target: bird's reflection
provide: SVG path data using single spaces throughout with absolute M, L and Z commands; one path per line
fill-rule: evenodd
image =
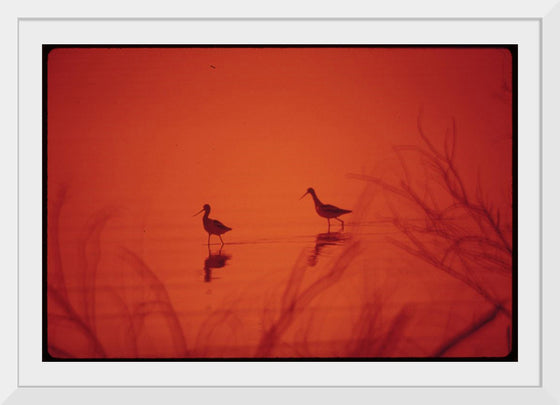
M 204 282 L 209 282 L 213 280 L 212 273 L 212 269 L 221 268 L 225 267 L 228 260 L 231 259 L 231 255 L 223 254 L 221 247 L 217 253 L 212 253 L 209 247 L 208 256 L 205 260 L 204 265 Z
M 317 234 L 315 246 L 308 259 L 308 263 L 310 266 L 314 266 L 317 264 L 319 256 L 325 254 L 324 250 L 326 246 L 333 246 L 342 245 L 349 237 L 348 235 L 342 232 L 329 232 Z

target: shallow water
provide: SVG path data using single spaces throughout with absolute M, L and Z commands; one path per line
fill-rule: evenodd
M 296 228 L 275 226 L 275 237 L 265 237 L 258 229 L 254 234 L 232 231 L 224 235 L 225 245 L 221 246 L 216 236 L 208 246 L 200 218 L 195 218 L 186 230 L 175 229 L 167 223 L 142 234 L 137 253 L 126 247 L 134 230 L 110 227 L 110 219 L 97 239 L 86 239 L 83 250 L 87 271 L 65 272 L 65 288 L 81 319 L 90 325 L 104 349 L 102 356 L 146 358 L 249 358 L 287 357 L 294 358 L 339 357 L 431 357 L 468 324 L 493 309 L 480 296 L 453 278 L 396 248 L 389 238 L 399 238 L 400 234 L 390 222 L 381 220 L 358 224 L 348 220 L 344 230 L 334 223 L 329 232 L 325 221 L 311 213 L 309 220 Z M 500 315 L 489 328 L 455 346 L 446 355 L 471 356 L 499 356 L 507 354 L 508 318 Z M 80 332 L 73 331 L 73 322 L 60 322 L 50 317 L 49 342 L 72 349 L 72 356 L 82 357 L 99 356 Z M 507 296 L 507 286 L 499 277 L 494 283 Z M 51 302 L 49 314 L 58 312 Z

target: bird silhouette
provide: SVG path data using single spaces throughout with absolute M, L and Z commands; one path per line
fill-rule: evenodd
M 333 218 L 339 221 L 344 229 L 344 221 L 338 218 L 340 216 L 344 214 L 351 213 L 351 210 L 342 209 L 333 205 L 327 204 L 323 204 L 318 198 L 314 189 L 309 187 L 306 192 L 300 199 L 303 199 L 309 193 L 312 197 L 315 205 L 315 209 L 318 215 L 322 217 L 327 218 L 329 230 L 330 230 L 330 219 Z
M 209 218 L 209 215 L 211 208 L 209 204 L 205 204 L 202 209 L 202 210 L 193 215 L 194 217 L 204 211 L 205 213 L 203 217 L 203 226 L 207 233 L 208 231 L 208 246 L 210 243 L 210 238 L 212 234 L 219 236 L 223 247 L 224 243 L 221 235 L 233 229 L 229 227 L 217 220 Z

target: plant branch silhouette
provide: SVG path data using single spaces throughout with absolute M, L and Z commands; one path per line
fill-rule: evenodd
M 406 218 L 393 209 L 393 224 L 406 237 L 404 241 L 393 238 L 391 242 L 411 255 L 415 256 L 463 283 L 476 292 L 503 314 L 511 318 L 511 312 L 500 298 L 494 296 L 490 290 L 479 279 L 478 275 L 485 272 L 508 277 L 512 277 L 512 245 L 511 236 L 508 231 L 510 224 L 504 223 L 501 212 L 485 200 L 480 179 L 474 193 L 468 191 L 462 175 L 456 163 L 457 138 L 455 120 L 445 135 L 442 150 L 437 149 L 423 129 L 420 115 L 417 120 L 417 126 L 421 141 L 421 146 L 400 146 L 394 148 L 404 173 L 404 178 L 396 185 L 374 176 L 350 174 L 349 177 L 373 183 L 379 186 L 391 195 L 408 203 L 410 207 L 420 214 L 422 221 Z M 410 153 L 418 157 L 427 170 L 422 189 L 414 183 L 405 155 Z M 437 198 L 433 186 L 443 189 L 446 198 Z
M 359 249 L 359 242 L 353 242 L 345 248 L 331 266 L 329 271 L 300 292 L 301 287 L 307 267 L 306 262 L 306 254 L 302 253 L 293 268 L 282 297 L 281 304 L 281 311 L 279 315 L 267 328 L 262 334 L 257 348 L 255 357 L 271 357 L 272 351 L 283 335 L 294 321 L 298 314 L 314 299 L 327 289 L 336 284 L 357 254 Z

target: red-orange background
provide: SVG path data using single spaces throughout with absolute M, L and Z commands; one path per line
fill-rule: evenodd
M 350 209 L 358 208 L 365 183 L 351 179 L 347 174 L 374 175 L 397 183 L 402 173 L 392 147 L 419 144 L 417 117 L 434 145 L 440 146 L 454 119 L 457 130 L 457 163 L 467 187 L 474 194 L 479 184 L 485 199 L 504 212 L 511 208 L 512 138 L 511 91 L 512 60 L 508 50 L 497 48 L 310 48 L 186 48 L 57 48 L 48 55 L 48 201 L 52 204 L 59 189 L 67 190 L 57 229 L 63 268 L 71 302 L 82 302 L 83 289 L 72 290 L 72 281 L 86 277 L 83 264 L 89 248 L 82 246 L 92 214 L 109 207 L 113 219 L 107 223 L 98 243 L 95 268 L 98 276 L 110 278 L 118 264 L 113 257 L 122 245 L 138 254 L 166 284 L 170 276 L 180 298 L 179 262 L 187 268 L 201 264 L 205 256 L 190 260 L 206 239 L 199 218 L 191 218 L 207 202 L 213 207 L 211 215 L 235 229 L 223 236 L 226 241 L 250 244 L 259 239 L 288 238 L 326 231 L 325 221 L 316 216 L 309 201 L 297 200 L 310 185 L 315 188 L 322 201 Z M 251 258 L 266 273 L 264 264 L 283 256 L 288 266 L 295 261 L 301 245 L 262 252 L 253 248 Z M 377 199 L 360 217 L 373 220 L 391 213 Z M 169 240 L 192 247 L 169 251 Z M 190 304 L 170 294 L 172 302 L 186 309 Z M 411 285 L 402 295 L 414 301 L 416 293 Z M 415 175 L 426 176 L 426 167 L 412 166 Z M 494 288 L 509 291 L 511 279 Z M 55 267 L 49 250 L 49 277 Z M 52 217 L 48 240 L 52 242 Z

